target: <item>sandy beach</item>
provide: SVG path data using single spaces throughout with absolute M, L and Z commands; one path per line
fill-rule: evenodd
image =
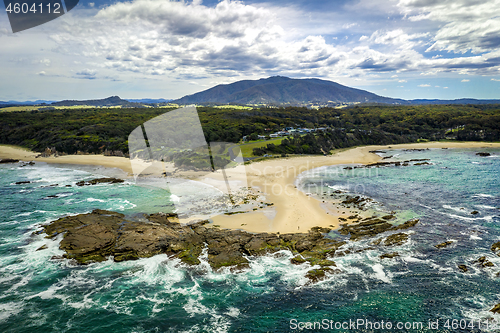
M 339 227 L 339 217 L 346 217 L 351 212 L 331 211 L 327 212 L 322 206 L 321 202 L 305 194 L 295 187 L 295 180 L 302 172 L 323 166 L 343 164 L 368 164 L 377 162 L 381 160 L 379 156 L 369 152 L 373 150 L 443 148 L 500 148 L 500 143 L 476 142 L 427 142 L 411 144 L 357 147 L 336 152 L 332 155 L 326 156 L 301 156 L 286 158 L 279 158 L 257 162 L 231 169 L 227 174 L 228 180 L 260 190 L 275 211 L 274 217 L 261 210 L 253 211 L 241 214 L 216 216 L 212 218 L 215 224 L 223 228 L 243 229 L 252 232 L 278 232 L 282 233 L 297 232 L 306 232 L 313 226 L 330 227 Z M 119 168 L 132 175 L 132 170 L 130 160 L 123 157 L 109 157 L 101 155 L 69 155 L 57 157 L 35 158 L 38 154 L 22 148 L 11 146 L 0 146 L 0 159 L 12 158 L 27 161 L 67 164 L 94 165 L 100 165 L 106 167 Z M 216 172 L 204 176 L 198 179 L 208 184 L 222 180 L 222 173 Z

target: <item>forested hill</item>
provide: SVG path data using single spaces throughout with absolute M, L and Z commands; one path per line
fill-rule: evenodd
M 231 84 L 219 85 L 204 91 L 178 99 L 172 102 L 185 105 L 190 104 L 205 104 L 209 103 L 218 104 L 266 105 L 309 105 L 313 104 L 324 105 L 331 104 L 376 103 L 400 104 L 405 101 L 380 96 L 363 90 L 351 88 L 331 81 L 316 79 L 293 79 L 281 76 L 275 76 L 270 78 L 255 80 L 245 80 L 236 82 Z
M 302 142 L 306 136 L 300 136 L 284 150 L 277 149 L 277 152 L 294 153 L 327 153 L 324 147 L 337 148 L 363 144 L 385 144 L 401 142 L 414 142 L 420 139 L 439 140 L 447 138 L 453 140 L 500 141 L 500 105 L 434 105 L 430 106 L 370 106 L 339 109 L 327 108 L 316 110 L 299 107 L 275 108 L 264 108 L 248 110 L 199 107 L 198 112 L 207 142 L 238 142 L 245 136 L 268 135 L 287 127 L 319 128 L 324 127 L 334 132 L 335 137 L 321 138 L 315 134 L 307 135 L 307 142 Z M 78 151 L 94 153 L 101 153 L 105 151 L 115 151 L 128 152 L 128 136 L 136 127 L 148 120 L 169 111 L 164 108 L 151 108 L 97 109 L 81 109 L 2 113 L 0 120 L 0 143 L 18 145 L 42 152 L 48 147 L 54 148 L 59 152 L 72 154 Z M 331 146 L 315 147 L 310 141 L 323 140 Z M 267 153 L 265 149 L 259 153 Z
M 112 106 L 131 107 L 143 107 L 142 103 L 136 103 L 121 99 L 119 96 L 112 96 L 107 98 L 95 100 L 65 100 L 51 103 L 51 106 L 103 106 L 108 107 Z

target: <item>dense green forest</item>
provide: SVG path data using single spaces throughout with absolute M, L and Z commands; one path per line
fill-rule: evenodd
M 328 127 L 328 130 L 285 140 L 278 146 L 270 145 L 266 148 L 256 149 L 255 154 L 276 153 L 327 153 L 329 149 L 364 144 L 385 144 L 405 142 L 415 142 L 420 139 L 434 140 L 449 139 L 464 140 L 500 141 L 500 105 L 426 105 L 424 106 L 358 106 L 344 109 L 326 108 L 315 110 L 299 107 L 275 108 L 264 108 L 249 110 L 199 107 L 198 112 L 207 142 L 239 142 L 243 136 L 267 135 L 287 127 L 305 127 L 309 128 Z M 151 119 L 170 110 L 163 108 L 139 108 L 97 109 L 81 109 L 20 112 L 6 112 L 0 114 L 0 143 L 18 145 L 42 152 L 48 147 L 54 147 L 57 151 L 72 154 L 78 151 L 94 153 L 100 153 L 106 150 L 128 153 L 128 136 L 134 128 Z

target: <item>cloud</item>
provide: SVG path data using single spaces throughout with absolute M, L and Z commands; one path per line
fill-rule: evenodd
M 337 28 L 363 31 L 347 39 L 341 37 L 323 35 L 321 31 L 329 31 L 331 25 L 325 24 L 315 30 L 319 34 L 303 34 L 302 24 L 305 13 L 293 7 L 274 7 L 270 4 L 259 7 L 236 1 L 224 0 L 211 7 L 198 1 L 193 2 L 173 1 L 135 0 L 136 1 L 112 4 L 98 11 L 95 16 L 72 21 L 61 21 L 61 29 L 50 36 L 59 45 L 55 50 L 60 53 L 96 60 L 97 66 L 118 72 L 149 76 L 167 75 L 174 78 L 186 79 L 219 77 L 262 76 L 281 74 L 298 77 L 355 77 L 372 73 L 407 72 L 415 71 L 433 74 L 444 72 L 457 72 L 463 74 L 490 74 L 500 68 L 500 52 L 492 51 L 486 54 L 456 58 L 428 58 L 421 52 L 437 39 L 433 31 L 421 32 L 405 27 L 391 29 L 381 28 L 370 31 L 365 27 L 348 21 Z M 399 7 L 385 8 L 390 13 L 398 14 L 394 9 L 405 10 L 410 22 L 416 21 L 419 14 L 433 12 L 436 6 L 430 1 L 420 1 L 400 0 Z M 292 23 L 285 23 L 288 17 L 296 18 L 297 27 L 291 27 Z M 360 1 L 369 5 L 369 0 Z M 319 21 L 324 20 L 319 12 Z
M 434 43 L 427 51 L 436 51 L 443 50 L 463 53 L 470 51 L 478 53 L 492 51 L 500 47 L 500 16 L 492 14 L 497 12 L 500 7 L 500 0 L 479 1 L 477 0 L 443 0 L 439 1 L 419 0 L 400 0 L 398 5 L 410 21 L 421 21 L 425 20 L 437 22 L 441 26 L 433 38 Z
M 41 71 L 37 73 L 37 75 L 44 76 L 46 75 L 46 72 L 45 71 Z
M 432 85 L 428 84 L 422 84 L 418 85 L 418 87 L 429 87 Z
M 399 83 L 405 83 L 408 81 L 403 79 L 402 80 L 398 80 Z
M 77 75 L 74 77 L 82 79 L 87 79 L 92 80 L 96 78 L 97 70 L 85 69 L 75 73 Z
M 463 80 L 460 81 L 462 82 L 468 82 L 471 80 L 467 79 L 463 79 Z
M 499 81 L 500 83 L 500 79 L 496 79 L 492 78 L 491 81 Z

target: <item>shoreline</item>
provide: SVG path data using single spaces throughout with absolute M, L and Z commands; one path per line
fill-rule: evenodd
M 339 209 L 326 211 L 321 201 L 305 194 L 295 186 L 295 181 L 300 174 L 309 170 L 325 166 L 347 164 L 367 164 L 379 162 L 383 158 L 369 151 L 378 150 L 442 148 L 500 148 L 500 143 L 478 142 L 427 142 L 393 145 L 378 145 L 357 147 L 334 151 L 332 155 L 324 156 L 298 156 L 260 161 L 231 169 L 231 175 L 229 180 L 242 183 L 249 187 L 256 189 L 266 197 L 266 201 L 272 203 L 270 210 L 274 210 L 275 216 L 269 216 L 269 212 L 260 210 L 231 215 L 220 215 L 212 217 L 213 224 L 227 229 L 239 229 L 251 232 L 271 232 L 288 233 L 307 232 L 313 227 L 338 228 L 342 222 L 338 218 L 345 218 L 353 213 L 352 211 L 344 213 Z M 128 173 L 133 174 L 129 158 L 98 155 L 68 155 L 56 157 L 34 158 L 39 154 L 19 147 L 0 145 L 0 159 L 10 158 L 25 161 L 36 161 L 54 164 L 69 164 L 102 166 L 110 168 L 118 168 Z M 220 171 L 204 176 L 197 180 L 207 183 L 211 181 L 220 179 Z M 355 208 L 355 212 L 363 217 L 364 211 Z

